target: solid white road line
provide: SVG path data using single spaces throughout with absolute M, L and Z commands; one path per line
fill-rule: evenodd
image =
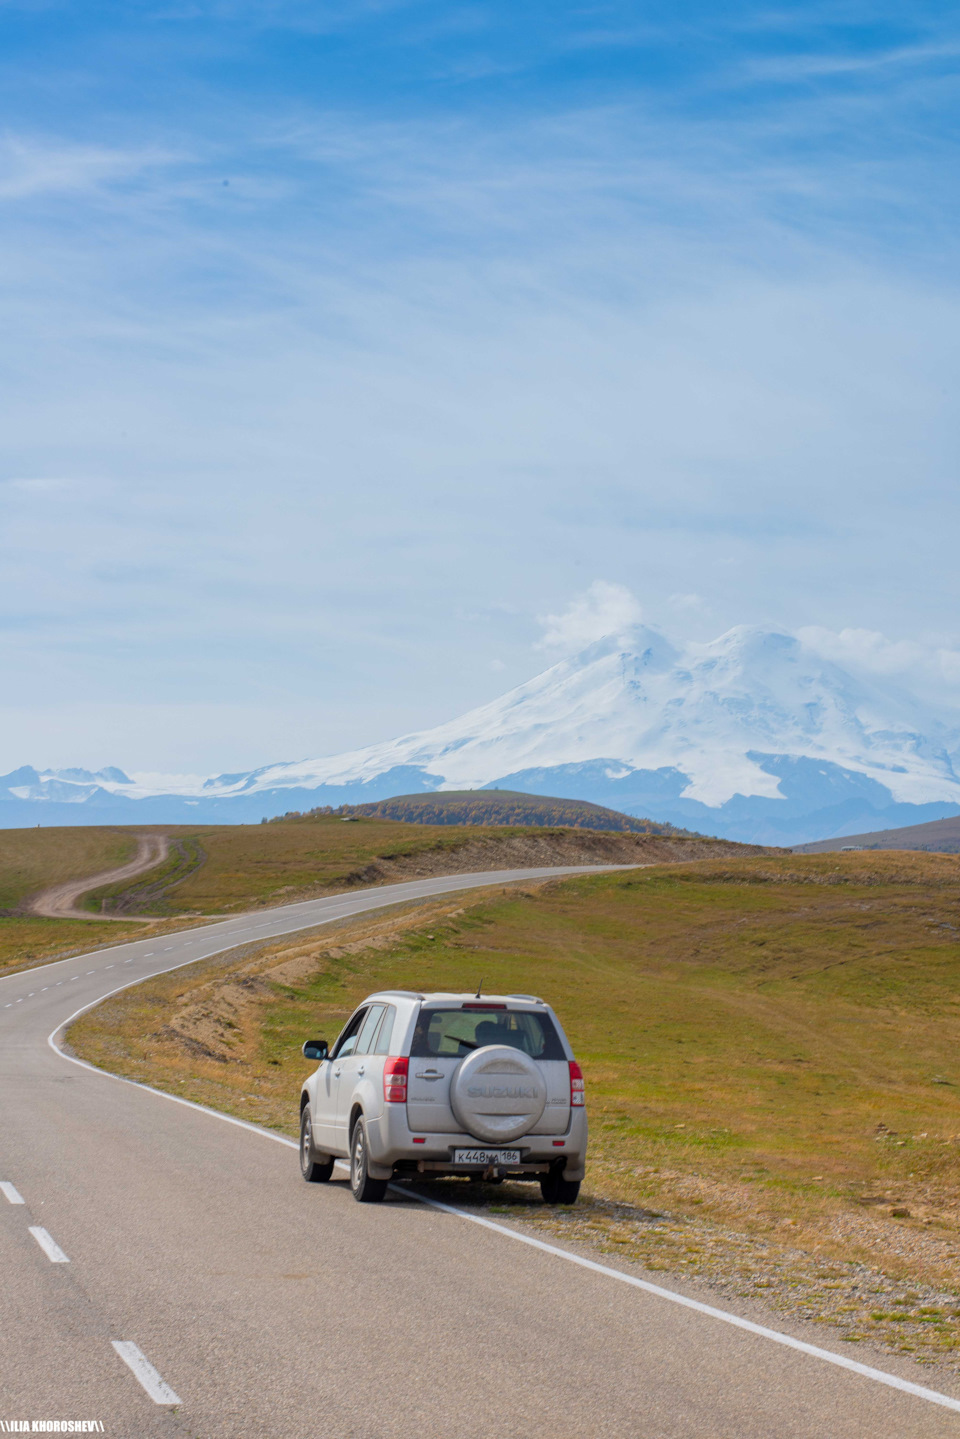
M 149 1396 L 155 1404 L 178 1406 L 182 1404 L 182 1400 L 163 1379 L 153 1365 L 149 1362 L 135 1343 L 131 1341 L 111 1341 L 112 1346 L 121 1359 L 126 1363 Z
M 482 1217 L 420 1194 L 390 1185 L 396 1193 L 483 1227 L 594 1272 L 619 1281 L 707 1316 L 856 1373 L 862 1376 L 950 1409 L 960 1413 L 959 1400 L 805 1342 L 783 1333 L 596 1262 Z
M 0 1182 L 0 1192 L 5 1196 L 9 1203 L 16 1205 L 21 1205 L 25 1202 L 13 1184 L 8 1182 Z
M 56 1243 L 45 1228 L 38 1226 L 30 1226 L 29 1231 L 51 1262 L 58 1263 L 65 1263 L 70 1262 L 68 1257 Z

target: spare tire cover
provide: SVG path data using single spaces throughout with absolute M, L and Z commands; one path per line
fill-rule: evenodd
M 505 1045 L 487 1045 L 467 1055 L 455 1072 L 450 1084 L 450 1101 L 454 1114 L 466 1133 L 488 1142 L 512 1141 L 536 1126 L 545 1108 L 547 1093 L 545 1080 L 535 1060 L 522 1051 Z

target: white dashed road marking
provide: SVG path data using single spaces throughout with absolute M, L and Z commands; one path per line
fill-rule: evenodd
M 56 1243 L 45 1228 L 38 1226 L 30 1226 L 29 1231 L 50 1261 L 56 1263 L 69 1263 L 68 1257 Z
M 9 1203 L 16 1205 L 21 1205 L 25 1202 L 13 1184 L 9 1182 L 4 1182 L 0 1181 L 0 1192 L 5 1196 Z
M 182 1404 L 182 1400 L 163 1379 L 155 1368 L 146 1358 L 136 1344 L 132 1341 L 111 1341 L 112 1346 L 121 1359 L 126 1363 L 149 1396 L 155 1404 L 178 1406 Z

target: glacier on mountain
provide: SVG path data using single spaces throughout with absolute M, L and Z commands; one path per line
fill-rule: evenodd
M 70 804 L 68 823 L 95 822 L 91 810 L 122 812 L 126 822 L 239 821 L 324 804 L 353 803 L 422 790 L 497 787 L 594 800 L 633 813 L 739 839 L 789 843 L 913 822 L 960 812 L 960 712 L 956 705 L 926 702 L 888 678 L 847 670 L 789 632 L 738 626 L 711 642 L 675 645 L 655 629 L 637 625 L 624 634 L 600 640 L 498 698 L 438 727 L 328 758 L 274 764 L 246 773 L 205 777 L 23 769 L 0 780 L 0 822 L 32 822 L 2 817 L 11 804 L 33 811 Z

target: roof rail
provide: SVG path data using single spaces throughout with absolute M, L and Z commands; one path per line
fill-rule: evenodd
M 540 1004 L 546 1003 L 539 997 L 527 994 L 512 993 L 505 996 L 506 998 L 523 1000 Z
M 383 990 L 374 992 L 376 996 L 389 997 L 397 997 L 417 999 L 421 1000 L 425 997 L 423 993 L 398 989 L 396 990 Z

